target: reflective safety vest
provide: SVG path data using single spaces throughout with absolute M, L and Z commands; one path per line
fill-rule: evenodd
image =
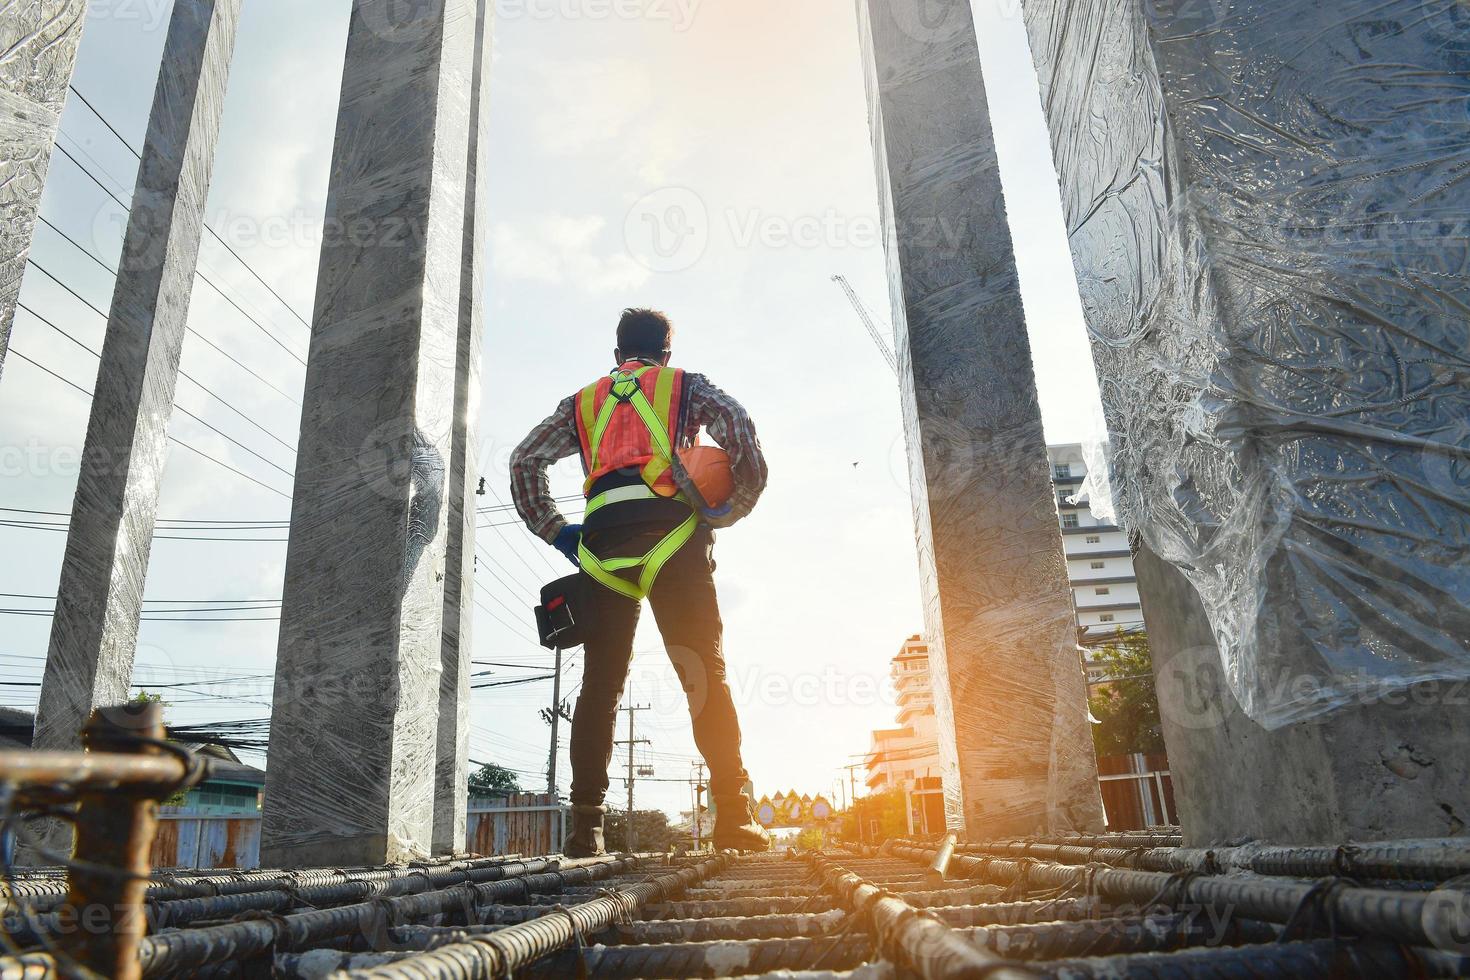
M 577 397 L 577 425 L 587 477 L 583 493 L 589 496 L 584 522 L 600 509 L 613 503 L 658 498 L 688 501 L 675 482 L 672 467 L 681 424 L 679 409 L 682 400 L 683 370 L 668 367 L 645 365 L 635 361 L 623 364 L 606 377 L 583 389 Z M 698 515 L 691 506 L 691 515 L 643 556 L 601 560 L 579 542 L 579 559 L 583 570 L 602 585 L 637 601 L 648 594 L 663 566 L 687 543 L 698 527 Z M 637 469 L 642 482 L 592 495 L 594 484 L 609 473 Z M 636 583 L 616 573 L 638 571 Z

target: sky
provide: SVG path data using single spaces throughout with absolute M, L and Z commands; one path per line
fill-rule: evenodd
M 705 373 L 753 415 L 771 468 L 770 487 L 752 517 L 718 536 L 716 553 L 727 657 L 756 793 L 833 793 L 868 747 L 868 731 L 894 723 L 887 661 L 923 626 L 897 382 L 831 277 L 844 274 L 887 334 L 890 319 L 853 0 L 499 0 L 494 34 L 488 157 L 486 333 L 477 459 L 489 489 L 480 523 L 474 653 L 484 684 L 546 673 L 552 657 L 534 643 L 530 597 L 569 567 L 507 512 L 509 454 L 560 399 L 609 370 L 617 312 L 629 305 L 661 307 L 676 321 L 675 364 Z M 269 710 L 296 434 L 350 0 L 245 0 L 220 137 L 200 267 L 189 325 L 177 403 L 214 427 L 176 413 L 159 512 L 171 525 L 153 547 L 135 679 L 168 697 L 172 723 L 264 718 Z M 1031 60 L 1015 0 L 973 0 L 1048 441 L 1082 441 L 1096 432 L 1097 396 Z M 34 706 L 64 545 L 62 529 L 4 526 L 17 520 L 65 522 L 87 420 L 88 396 L 12 354 L 0 385 L 0 587 L 0 703 Z M 93 386 L 104 325 L 112 277 L 78 247 L 115 266 L 124 227 L 122 208 L 60 153 L 47 184 L 38 231 L 11 348 L 86 390 Z M 74 94 L 63 113 L 61 146 L 126 202 L 137 161 L 117 137 L 141 146 L 171 0 L 93 0 L 73 84 L 117 131 L 114 135 Z M 653 708 L 637 715 L 638 761 L 656 772 L 637 786 L 637 806 L 687 810 L 695 749 L 677 681 L 647 614 L 638 634 L 628 696 Z M 549 682 L 475 691 L 470 757 L 516 769 L 527 789 L 544 789 Z M 573 460 L 553 472 L 557 495 L 577 493 L 581 471 Z M 575 653 L 563 685 L 575 697 L 582 671 Z M 563 727 L 560 789 L 569 772 Z

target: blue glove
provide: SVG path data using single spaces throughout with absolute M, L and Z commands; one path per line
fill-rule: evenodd
M 728 503 L 718 508 L 709 508 L 701 511 L 703 517 L 710 520 L 717 520 L 727 516 L 733 511 L 733 505 Z
M 553 546 L 565 556 L 575 566 L 580 568 L 578 551 L 582 529 L 582 525 L 567 524 L 563 527 L 554 540 Z

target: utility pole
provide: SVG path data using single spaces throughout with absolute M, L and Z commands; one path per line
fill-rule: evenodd
M 555 670 L 550 720 L 551 734 L 547 776 L 548 792 L 554 804 L 558 796 L 557 777 L 557 760 L 559 744 L 559 723 L 561 715 L 561 682 L 563 651 L 558 647 L 555 652 Z
M 651 705 L 637 705 L 630 700 L 629 705 L 619 710 L 628 712 L 628 740 L 616 744 L 626 744 L 628 748 L 627 773 L 626 849 L 628 853 L 636 853 L 636 832 L 634 826 L 634 787 L 635 783 L 634 748 L 636 744 L 651 744 L 649 739 L 635 739 L 635 712 L 651 709 Z
M 693 838 L 695 850 L 699 850 L 701 846 L 701 802 L 705 791 L 704 768 L 704 762 L 697 763 L 698 773 L 693 789 L 694 802 L 693 811 Z
M 855 770 L 866 766 L 866 763 L 854 763 L 843 767 L 847 770 L 849 778 L 851 805 L 857 819 L 860 842 L 866 842 L 866 833 L 861 814 L 858 810 L 858 804 L 855 785 Z

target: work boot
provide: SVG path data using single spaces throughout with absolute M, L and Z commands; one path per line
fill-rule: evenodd
M 571 831 L 564 844 L 563 855 L 570 858 L 587 858 L 601 856 L 606 853 L 604 845 L 604 806 L 574 805 L 571 807 L 572 817 Z
M 717 796 L 713 798 L 716 806 L 716 823 L 713 833 L 713 845 L 716 850 L 732 850 L 750 852 L 763 852 L 771 849 L 771 840 L 767 832 L 753 817 L 752 803 L 747 796 L 741 794 L 734 796 Z

